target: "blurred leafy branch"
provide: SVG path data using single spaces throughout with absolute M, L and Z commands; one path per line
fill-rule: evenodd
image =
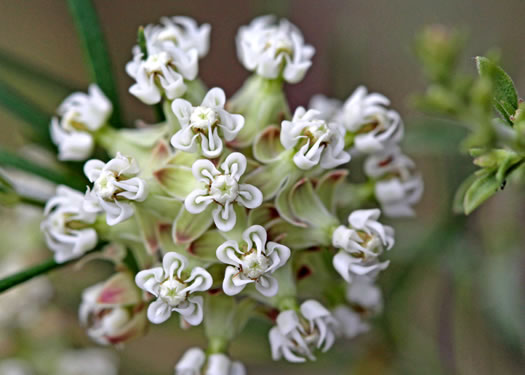
M 487 57 L 476 57 L 478 78 L 464 73 L 458 68 L 466 38 L 463 33 L 437 25 L 433 25 L 423 30 L 416 40 L 415 50 L 429 83 L 425 93 L 415 96 L 414 101 L 417 107 L 423 111 L 434 115 L 445 116 L 467 127 L 470 133 L 462 143 L 462 151 L 467 151 L 474 159 L 474 164 L 480 168 L 472 175 L 465 179 L 457 191 L 453 209 L 469 214 L 499 190 L 504 188 L 508 179 L 524 180 L 525 174 L 525 105 L 519 96 L 511 78 L 499 65 L 499 56 L 494 52 L 489 53 Z M 494 117 L 495 112 L 500 116 Z

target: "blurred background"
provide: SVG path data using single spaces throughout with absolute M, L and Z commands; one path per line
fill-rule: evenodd
M 303 82 L 287 88 L 292 108 L 306 104 L 316 92 L 344 99 L 361 83 L 389 97 L 406 122 L 405 151 L 416 160 L 425 180 L 425 196 L 417 208 L 418 218 L 392 222 L 397 232 L 397 245 L 389 254 L 391 267 L 378 278 L 385 295 L 385 307 L 370 333 L 350 342 L 339 341 L 328 355 L 320 355 L 316 363 L 297 365 L 271 362 L 266 335 L 268 324 L 253 320 L 232 349 L 232 356 L 246 363 L 250 374 L 466 374 L 522 374 L 525 367 L 525 200 L 522 186 L 508 186 L 469 217 L 452 214 L 452 200 L 459 183 L 474 170 L 470 157 L 458 153 L 459 145 L 466 133 L 452 122 L 423 116 L 410 105 L 410 96 L 423 91 L 426 85 L 413 52 L 414 39 L 423 26 L 438 23 L 465 31 L 469 37 L 463 61 L 465 71 L 475 75 L 474 57 L 498 46 L 505 70 L 512 76 L 518 89 L 525 89 L 525 49 L 523 45 L 525 2 L 521 0 L 448 0 L 360 1 L 326 0 L 177 1 L 95 0 L 114 63 L 126 120 L 153 119 L 149 109 L 126 92 L 132 81 L 124 72 L 139 25 L 157 22 L 161 16 L 187 15 L 212 25 L 211 51 L 200 64 L 200 75 L 209 87 L 220 86 L 231 96 L 248 75 L 237 60 L 234 41 L 237 29 L 257 15 L 272 13 L 288 18 L 304 32 L 305 40 L 316 48 L 314 64 Z M 69 267 L 0 297 L 0 358 L 21 357 L 40 369 L 68 348 L 94 347 L 78 324 L 76 315 L 82 289 L 107 277 L 110 271 L 97 264 L 84 266 L 79 275 Z M 51 114 L 69 92 L 57 87 L 50 91 L 17 73 L 17 60 L 50 73 L 73 88 L 85 89 L 89 82 L 79 42 L 65 1 L 53 0 L 0 1 L 0 55 L 15 58 L 11 64 L 0 63 L 0 76 Z M 120 362 L 120 374 L 167 374 L 186 348 L 204 343 L 199 329 L 181 335 L 175 319 L 151 329 L 148 335 L 112 352 L 112 360 Z M 38 234 L 39 212 L 0 207 L 0 264 L 13 263 L 11 271 L 50 256 Z M 0 145 L 11 149 L 27 147 L 19 131 L 20 121 L 0 108 Z M 8 320 L 8 306 L 14 307 L 14 301 L 27 301 L 18 307 L 27 317 L 15 312 Z

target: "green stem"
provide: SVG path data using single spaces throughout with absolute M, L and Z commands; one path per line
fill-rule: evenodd
M 35 207 L 44 208 L 46 203 L 46 202 L 40 200 L 35 198 L 18 194 L 19 202 L 25 204 L 31 205 Z
M 13 287 L 29 280 L 35 277 L 42 275 L 51 271 L 55 269 L 61 268 L 73 263 L 93 252 L 99 251 L 106 245 L 105 241 L 97 245 L 94 249 L 85 253 L 82 257 L 78 258 L 65 262 L 61 263 L 57 263 L 54 259 L 50 259 L 31 267 L 9 276 L 2 279 L 0 279 L 0 293 L 1 293 Z

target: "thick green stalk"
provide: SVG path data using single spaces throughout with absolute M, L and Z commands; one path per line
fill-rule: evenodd
M 94 252 L 99 251 L 107 244 L 105 243 L 100 243 L 92 250 L 87 252 L 80 258 L 75 259 L 62 263 L 57 263 L 54 259 L 50 259 L 31 267 L 9 276 L 4 278 L 0 280 L 0 293 L 1 293 L 13 287 L 29 280 L 33 278 L 44 274 L 56 269 L 64 267 L 70 264 L 74 263 L 83 257 Z

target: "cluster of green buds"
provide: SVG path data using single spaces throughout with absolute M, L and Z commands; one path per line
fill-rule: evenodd
M 74 93 L 63 102 L 51 124 L 52 138 L 58 148 L 60 160 L 79 161 L 97 153 L 100 159 L 86 160 L 83 171 L 90 184 L 85 192 L 59 185 L 54 196 L 48 200 L 41 228 L 58 264 L 84 257 L 111 260 L 115 265 L 115 274 L 108 280 L 92 286 L 83 293 L 79 316 L 91 339 L 102 345 L 119 344 L 144 334 L 149 323 L 158 324 L 177 317 L 185 329 L 203 324 L 209 345 L 207 349 L 191 348 L 175 367 L 175 374 L 245 375 L 245 366 L 228 358 L 228 347 L 250 319 L 258 316 L 272 323 L 268 334 L 272 357 L 298 363 L 314 359 L 318 351 L 328 351 L 337 339 L 352 338 L 370 329 L 368 319 L 382 309 L 382 297 L 375 278 L 390 265 L 382 256 L 394 246 L 394 229 L 378 221 L 381 214 L 391 217 L 412 216 L 424 186 L 412 160 L 402 153 L 399 144 L 403 136 L 403 122 L 386 97 L 359 86 L 344 102 L 316 94 L 307 108 L 299 107 L 291 112 L 282 86 L 302 81 L 310 66 L 315 49 L 304 42 L 301 30 L 286 20 L 277 21 L 271 16 L 264 16 L 239 29 L 236 41 L 239 58 L 244 67 L 254 73 L 230 99 L 220 87 L 207 89 L 198 77 L 198 61 L 208 53 L 210 28 L 185 17 L 162 18 L 160 24 L 142 28 L 126 71 L 135 81 L 128 91 L 142 102 L 155 107 L 160 115 L 160 122 L 134 129 L 114 128 L 110 123 L 115 106 L 98 86 L 91 84 L 88 94 Z M 360 163 L 367 181 L 350 181 L 347 172 Z
M 479 169 L 464 181 L 457 191 L 454 209 L 469 214 L 498 191 L 505 187 L 507 180 L 525 181 L 525 104 L 519 96 L 511 78 L 498 64 L 498 56 L 493 52 L 490 57 L 475 57 L 479 77 L 474 78 L 459 71 L 458 66 L 460 61 L 464 38 L 462 34 L 438 25 L 426 28 L 421 34 L 416 43 L 416 50 L 430 84 L 425 94 L 416 98 L 419 107 L 429 113 L 444 115 L 467 127 L 471 134 L 463 141 L 462 149 L 469 152 L 474 159 L 474 163 Z

